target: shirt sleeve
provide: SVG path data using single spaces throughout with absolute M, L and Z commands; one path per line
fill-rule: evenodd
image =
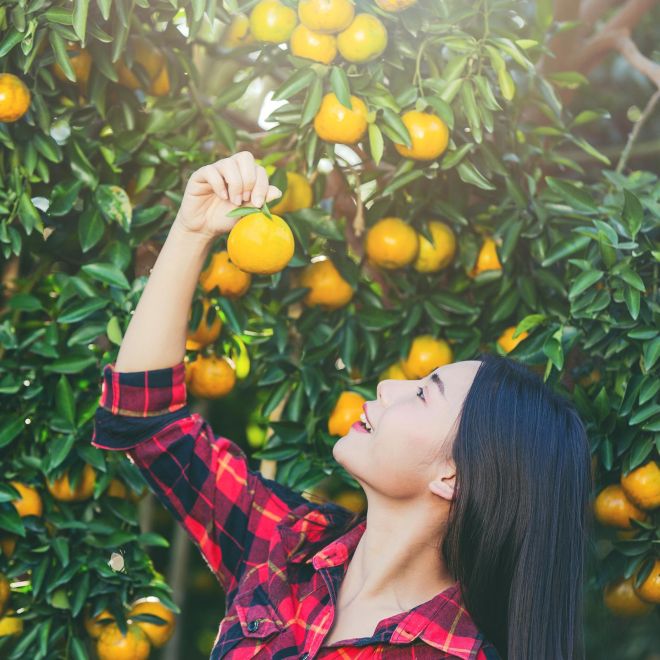
M 189 411 L 185 381 L 185 366 L 183 361 L 172 367 L 138 372 L 117 372 L 113 363 L 104 366 L 100 402 L 95 414 L 92 446 L 108 450 L 123 450 L 141 471 L 153 492 L 183 526 L 221 583 L 229 601 L 247 567 L 266 561 L 270 543 L 276 526 L 289 511 L 302 504 L 310 504 L 300 494 L 248 467 L 247 457 L 241 448 L 231 440 L 215 435 L 209 423 L 200 414 Z

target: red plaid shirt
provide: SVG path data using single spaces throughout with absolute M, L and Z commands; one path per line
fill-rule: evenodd
M 499 657 L 492 644 L 485 641 L 461 603 L 457 584 L 418 606 L 380 621 L 370 637 L 356 638 L 321 646 L 332 625 L 337 594 L 351 556 L 366 526 L 365 521 L 342 535 L 336 533 L 353 513 L 333 503 L 314 504 L 293 490 L 250 469 L 244 451 L 229 439 L 215 435 L 207 420 L 188 409 L 184 362 L 173 367 L 139 372 L 116 372 L 112 363 L 104 367 L 100 404 L 96 412 L 92 444 L 101 449 L 124 450 L 141 471 L 155 494 L 181 523 L 220 582 L 226 594 L 226 614 L 219 627 L 211 658 L 245 659 L 257 656 L 269 659 L 411 658 L 428 659 L 455 658 L 487 660 Z M 323 542 L 322 549 L 309 557 L 305 556 L 310 543 Z M 299 518 L 287 515 L 293 511 Z

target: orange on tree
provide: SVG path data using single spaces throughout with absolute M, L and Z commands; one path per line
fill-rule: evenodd
M 513 334 L 517 326 L 508 326 L 502 333 L 497 340 L 497 343 L 504 352 L 507 353 L 511 352 L 518 344 L 528 337 L 528 332 L 524 331 L 515 338 L 513 338 Z
M 602 525 L 621 528 L 622 529 L 634 529 L 629 519 L 634 518 L 641 521 L 645 520 L 647 516 L 645 512 L 638 508 L 629 500 L 621 486 L 618 484 L 612 484 L 605 487 L 597 496 L 594 501 L 594 514 L 596 518 Z
M 470 277 L 475 277 L 481 273 L 490 270 L 503 270 L 497 252 L 497 246 L 495 240 L 491 237 L 485 237 L 482 245 L 479 251 L 476 262 L 473 268 L 469 273 Z
M 656 558 L 651 569 L 650 573 L 640 585 L 641 586 L 635 588 L 636 594 L 645 601 L 651 603 L 660 604 L 660 558 Z M 635 582 L 633 579 L 633 586 Z
M 165 65 L 165 56 L 159 49 L 146 39 L 142 37 L 132 37 L 129 42 L 132 55 L 132 62 L 142 67 L 147 74 L 149 81 L 152 82 L 158 77 Z M 115 65 L 120 84 L 134 90 L 138 89 L 142 87 L 142 82 L 127 65 L 125 60 L 122 56 Z
M 311 30 L 322 33 L 336 33 L 341 31 L 349 26 L 354 17 L 354 4 L 352 0 L 300 0 L 298 4 L 298 16 L 302 24 Z
M 234 366 L 226 356 L 207 355 L 199 355 L 195 362 L 195 367 L 188 387 L 191 393 L 199 398 L 213 399 L 222 397 L 231 392 L 235 385 L 236 377 Z
M 307 178 L 296 172 L 286 171 L 287 183 L 287 188 L 282 197 L 273 205 L 269 207 L 271 212 L 280 215 L 284 213 L 297 211 L 298 210 L 311 207 L 313 203 L 313 190 Z
M 231 230 L 227 242 L 227 248 L 230 259 L 237 267 L 246 272 L 258 274 L 273 274 L 284 269 L 293 256 L 295 248 L 293 233 L 287 223 L 279 216 L 275 214 L 270 218 L 260 211 L 242 217 Z
M 343 436 L 348 433 L 352 425 L 360 419 L 366 399 L 358 393 L 349 391 L 344 391 L 340 395 L 329 417 L 328 424 L 328 430 L 331 435 Z
M 603 598 L 605 606 L 616 615 L 626 617 L 642 616 L 652 611 L 654 605 L 643 600 L 638 596 L 633 587 L 633 577 L 627 579 L 621 578 L 606 586 L 604 590 Z
M 207 293 L 212 293 L 216 286 L 222 296 L 233 298 L 238 298 L 242 296 L 249 290 L 252 278 L 251 274 L 243 271 L 236 266 L 230 261 L 229 254 L 226 250 L 214 253 L 208 266 L 201 274 L 199 282 L 202 289 Z
M 10 73 L 0 73 L 0 122 L 14 122 L 21 118 L 27 111 L 30 107 L 31 97 L 30 91 L 24 82 L 18 77 Z
M 7 604 L 11 593 L 9 581 L 4 574 L 0 573 L 0 615 L 4 613 Z
M 151 650 L 151 645 L 146 635 L 137 624 L 131 623 L 128 626 L 127 634 L 123 636 L 119 628 L 116 624 L 108 624 L 97 639 L 96 650 L 99 660 L 143 660 L 149 657 Z
M 340 53 L 349 62 L 366 62 L 374 59 L 383 53 L 387 45 L 388 39 L 387 30 L 381 21 L 374 14 L 360 13 L 354 19 L 348 27 L 337 35 L 337 47 Z
M 68 472 L 51 482 L 46 479 L 46 486 L 48 490 L 57 501 L 78 502 L 89 499 L 93 494 L 96 481 L 96 474 L 91 465 L 85 464 L 75 489 L 69 479 Z
M 41 516 L 43 509 L 43 503 L 38 491 L 33 487 L 14 480 L 9 483 L 19 492 L 20 497 L 12 502 L 20 517 L 24 517 L 32 515 Z
M 106 495 L 111 497 L 115 497 L 125 499 L 128 497 L 128 490 L 125 484 L 121 481 L 119 479 L 113 478 L 110 482 L 106 491 Z
M 234 15 L 231 22 L 227 27 L 221 39 L 221 45 L 227 48 L 235 48 L 241 45 L 254 42 L 254 37 L 250 32 L 250 24 L 249 17 L 243 13 L 239 13 Z
M 131 606 L 127 618 L 137 624 L 147 637 L 153 646 L 158 648 L 164 645 L 171 637 L 174 631 L 175 625 L 175 614 L 168 608 L 156 597 L 151 596 L 136 600 Z M 152 615 L 163 620 L 162 624 L 153 623 L 146 621 L 137 620 L 135 617 L 143 614 Z
M 641 508 L 646 510 L 650 510 L 654 509 L 660 505 L 660 468 L 655 460 L 651 460 L 645 464 L 631 471 L 627 475 L 622 474 L 620 480 L 620 484 L 628 498 L 636 505 Z
M 195 368 L 196 368 L 197 360 L 191 360 L 189 356 L 185 354 L 184 358 L 185 380 L 185 385 L 189 388 L 193 377 Z
M 426 376 L 438 367 L 451 363 L 453 360 L 453 352 L 450 346 L 445 340 L 435 338 L 430 335 L 421 335 L 413 339 L 407 358 L 401 362 L 402 368 L 408 379 L 418 379 Z
M 153 80 L 149 89 L 149 93 L 156 96 L 166 96 L 170 91 L 170 83 L 167 65 L 164 64 L 158 74 Z
M 395 269 L 403 267 L 411 263 L 417 256 L 419 249 L 419 235 L 412 227 L 400 218 L 394 217 L 386 217 L 377 221 L 367 232 L 365 244 L 365 249 L 368 259 L 374 264 L 387 269 Z
M 400 361 L 392 364 L 383 371 L 380 375 L 379 380 L 386 380 L 390 379 L 401 380 L 406 380 L 407 377 L 403 369 L 402 362 Z
M 356 513 L 364 511 L 368 505 L 363 490 L 347 489 L 341 491 L 335 496 L 332 499 L 336 504 Z
M 299 281 L 300 287 L 306 287 L 310 289 L 304 299 L 304 303 L 309 306 L 319 306 L 327 310 L 333 310 L 343 307 L 352 299 L 354 291 L 350 285 L 341 275 L 330 258 L 322 258 L 305 267 L 300 276 Z
M 586 388 L 593 384 L 600 382 L 601 378 L 601 373 L 599 369 L 595 368 L 589 373 L 583 376 L 578 379 L 578 383 L 584 388 Z
M 67 47 L 67 51 L 77 51 L 68 58 L 71 66 L 75 74 L 77 83 L 85 85 L 88 81 L 92 63 L 92 57 L 88 50 L 78 44 L 70 43 Z M 53 74 L 60 80 L 64 82 L 70 82 L 59 64 L 56 61 L 53 66 Z
M 6 535 L 1 537 L 0 538 L 0 550 L 4 556 L 8 558 L 12 556 L 15 550 L 16 544 L 16 535 Z
M 115 622 L 114 616 L 107 610 L 100 611 L 100 613 L 93 617 L 89 617 L 89 612 L 86 613 L 84 619 L 84 627 L 91 638 L 96 639 L 100 636 L 107 626 Z
M 262 0 L 253 7 L 249 17 L 250 31 L 254 38 L 259 41 L 275 43 L 281 43 L 288 40 L 297 22 L 297 18 L 295 10 L 287 6 L 278 0 Z
M 301 23 L 293 31 L 290 38 L 290 45 L 291 53 L 296 56 L 312 60 L 326 64 L 330 64 L 335 59 L 337 52 L 337 47 L 336 38 L 330 34 L 325 34 L 311 30 Z
M 367 118 L 368 112 L 367 107 L 363 101 L 357 97 L 350 95 L 351 108 L 344 106 L 332 91 L 323 97 L 322 102 L 313 122 L 315 131 L 320 138 L 325 141 L 346 144 L 354 144 L 362 138 L 367 129 Z
M 220 334 L 222 327 L 222 322 L 216 311 L 215 317 L 209 326 L 207 322 L 207 314 L 211 304 L 205 297 L 202 301 L 203 309 L 198 327 L 193 331 L 188 330 L 186 342 L 186 350 L 198 350 L 215 341 Z
M 23 620 L 18 616 L 14 610 L 8 610 L 0 619 L 0 637 L 12 636 L 17 635 L 21 635 L 23 631 Z
M 390 12 L 398 12 L 403 10 L 415 4 L 416 4 L 417 0 L 375 0 L 377 6 L 385 11 Z
M 448 266 L 452 261 L 456 252 L 456 240 L 454 232 L 446 223 L 438 221 L 431 221 L 427 224 L 434 242 L 432 243 L 420 233 L 419 237 L 419 251 L 413 267 L 419 272 L 436 272 Z
M 249 446 L 255 449 L 260 449 L 265 445 L 267 438 L 267 428 L 260 424 L 254 421 L 249 421 L 246 427 L 245 434 L 246 432 L 246 438 Z
M 401 120 L 408 130 L 412 143 L 412 147 L 397 143 L 393 145 L 400 155 L 416 160 L 431 160 L 437 158 L 446 150 L 449 139 L 448 127 L 440 117 L 432 113 L 411 110 L 406 112 L 401 116 Z

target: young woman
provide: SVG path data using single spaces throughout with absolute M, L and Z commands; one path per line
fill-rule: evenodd
M 212 240 L 236 224 L 226 213 L 246 202 L 257 207 L 281 195 L 247 151 L 200 168 L 189 179 L 180 208 L 129 325 L 115 363 L 105 366 L 93 441 L 97 447 L 128 452 L 158 496 L 189 533 L 226 592 L 227 612 L 220 625 L 211 658 L 353 658 L 576 659 L 584 656 L 581 628 L 582 586 L 591 484 L 589 444 L 574 408 L 527 369 L 508 359 L 493 356 L 445 365 L 421 380 L 379 382 L 376 400 L 365 404 L 366 424 L 357 425 L 334 445 L 333 457 L 362 484 L 369 503 L 366 515 L 355 515 L 332 503 L 318 504 L 248 468 L 246 454 L 231 440 L 215 434 L 206 420 L 188 410 L 183 359 L 189 313 L 195 287 Z

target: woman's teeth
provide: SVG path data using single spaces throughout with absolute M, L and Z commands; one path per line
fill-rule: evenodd
M 363 411 L 360 416 L 360 421 L 364 424 L 366 429 L 371 432 L 373 430 L 366 417 L 365 413 Z

